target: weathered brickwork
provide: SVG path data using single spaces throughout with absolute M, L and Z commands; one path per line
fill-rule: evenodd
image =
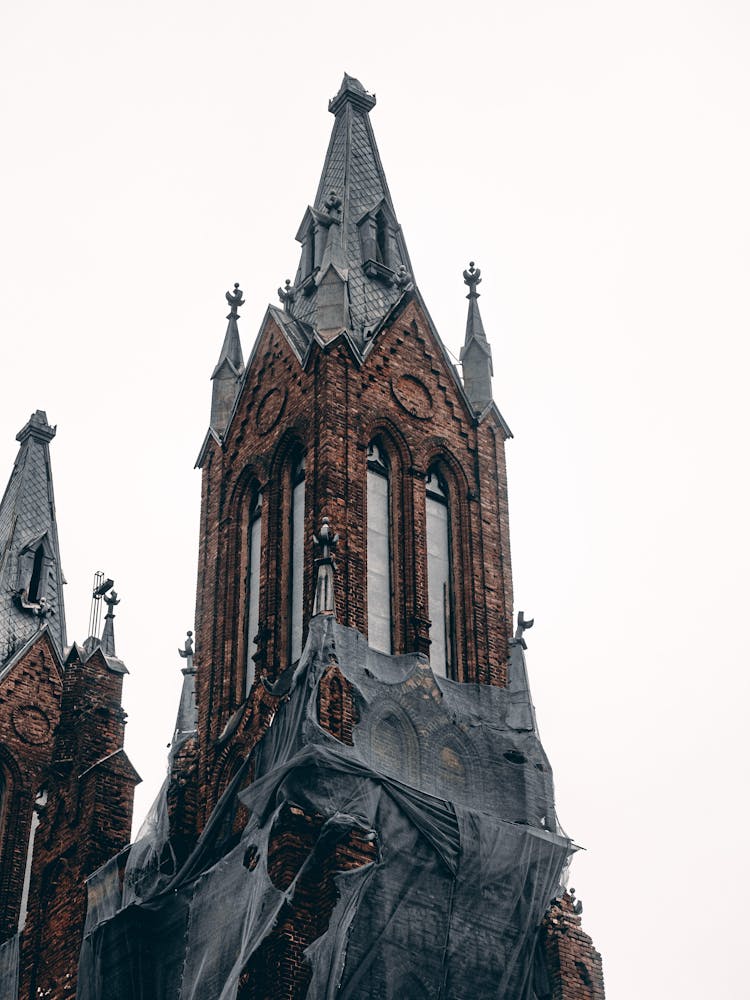
M 129 842 L 134 788 L 138 778 L 123 751 L 124 715 L 121 706 L 122 670 L 111 669 L 100 649 L 82 659 L 74 650 L 63 665 L 47 633 L 42 631 L 24 654 L 7 668 L 0 682 L 0 758 L 5 790 L 5 804 L 0 821 L 0 913 L 2 941 L 18 930 L 34 810 L 39 820 L 34 831 L 27 909 L 21 938 L 20 997 L 58 1000 L 75 996 L 76 974 L 86 908 L 85 878 Z
M 294 285 L 280 292 L 285 309 L 268 309 L 244 374 L 237 322 L 242 292 L 227 293 L 229 326 L 214 377 L 211 428 L 201 452 L 202 483 L 194 665 L 189 641 L 180 654 L 188 660 L 164 806 L 170 839 L 144 843 L 141 858 L 170 850 L 186 882 L 169 886 L 188 908 L 199 892 L 196 875 L 206 843 L 221 843 L 244 879 L 263 862 L 281 908 L 254 951 L 231 956 L 239 1000 L 304 1000 L 313 974 L 305 952 L 327 932 L 338 898 L 336 875 L 422 852 L 423 867 L 399 869 L 398 888 L 413 879 L 417 902 L 394 941 L 415 963 L 396 979 L 405 1000 L 428 996 L 418 968 L 421 951 L 445 947 L 444 906 L 418 875 L 435 853 L 428 834 L 405 820 L 392 841 L 379 839 L 380 819 L 370 831 L 338 823 L 307 793 L 277 799 L 264 834 L 264 857 L 247 837 L 254 799 L 235 800 L 240 785 L 269 777 L 266 746 L 295 744 L 353 762 L 383 783 L 383 795 L 426 794 L 440 817 L 448 810 L 466 844 L 484 842 L 457 822 L 463 810 L 490 816 L 489 801 L 512 835 L 534 824 L 555 838 L 552 780 L 534 730 L 520 639 L 514 639 L 505 442 L 511 433 L 491 399 L 491 356 L 477 304 L 478 269 L 463 273 L 470 299 L 462 385 L 421 301 L 366 116 L 376 100 L 347 75 L 330 109 L 337 119 L 318 194 L 301 225 L 302 258 Z M 122 748 L 125 718 L 120 703 L 124 665 L 91 642 L 61 653 L 44 628 L 0 670 L 0 945 L 18 929 L 30 845 L 28 908 L 21 938 L 21 1000 L 73 998 L 86 908 L 85 878 L 115 854 L 122 889 L 126 854 L 133 860 L 144 841 L 127 851 L 136 776 Z M 554 901 L 540 929 L 541 911 L 555 891 L 568 844 L 559 836 L 561 858 L 524 933 L 530 950 L 518 952 L 517 927 L 474 918 L 481 878 L 453 866 L 453 824 L 439 882 L 450 883 L 451 915 L 455 890 L 470 885 L 468 914 L 445 927 L 472 929 L 464 954 L 475 971 L 488 947 L 504 962 L 500 939 L 509 929 L 514 952 L 536 956 L 520 970 L 534 979 L 535 1000 L 604 1000 L 601 959 L 581 927 L 580 906 L 569 892 Z M 399 677 L 400 663 L 368 647 L 368 446 L 376 445 L 388 483 L 387 566 L 379 594 L 390 592 L 391 653 L 410 654 L 408 676 Z M 310 635 L 333 635 L 311 688 L 314 642 L 297 663 L 291 607 L 295 561 L 302 558 L 303 640 L 313 611 L 316 576 L 314 539 L 326 517 L 336 535 L 335 620 L 360 634 L 344 633 L 329 616 L 314 619 Z M 449 527 L 438 556 L 451 568 L 443 594 L 453 684 L 440 683 L 429 667 L 431 637 L 426 486 L 435 471 L 445 495 Z M 53 620 L 31 571 L 24 592 L 7 588 L 13 608 Z M 159 980 L 157 951 L 147 949 L 148 979 L 128 963 L 137 952 L 127 951 L 123 975 L 142 996 Z M 40 410 L 19 437 L 48 444 L 54 434 Z M 294 552 L 295 494 L 304 467 L 303 542 Z M 53 559 L 57 546 L 54 524 L 36 539 L 39 557 Z M 360 994 L 384 999 L 395 991 L 374 973 Z M 97 930 L 109 931 L 122 915 L 136 926 L 145 909 L 125 909 Z M 213 812 L 222 840 L 209 836 L 193 851 Z M 251 558 L 252 525 L 260 523 L 260 555 Z M 35 493 L 52 501 L 41 464 Z M 289 715 L 303 690 L 310 694 L 302 716 Z M 513 894 L 517 862 L 500 886 Z M 337 654 L 356 645 L 363 665 Z M 261 755 L 250 756 L 280 714 Z M 444 979 L 441 991 L 461 996 L 460 987 Z M 249 628 L 258 595 L 257 635 Z M 473 710 L 482 699 L 492 707 L 486 715 Z M 467 983 L 465 996 L 488 995 Z M 367 949 L 374 924 L 363 922 Z M 182 949 L 194 947 L 193 938 L 180 936 Z M 519 907 L 529 883 L 520 881 Z
M 545 919 L 543 930 L 543 940 L 550 981 L 549 1000 L 604 1000 L 605 996 L 601 956 L 594 947 L 591 938 L 581 928 L 580 906 L 571 892 L 566 893 L 553 903 Z
M 299 874 L 293 894 L 281 913 L 274 929 L 246 967 L 237 996 L 239 1000 L 303 1000 L 310 982 L 310 969 L 304 959 L 305 949 L 325 931 L 338 898 L 334 878 L 338 872 L 350 871 L 373 861 L 377 858 L 377 845 L 363 839 L 362 834 L 354 830 L 335 845 L 328 844 L 315 863 L 300 871 L 302 864 L 314 849 L 321 833 L 323 817 L 307 815 L 296 806 L 284 810 L 278 818 L 269 843 L 268 860 L 269 876 L 278 889 L 287 890 Z
M 338 621 L 367 633 L 366 453 L 369 442 L 378 440 L 388 456 L 390 470 L 393 570 L 393 651 L 429 653 L 425 524 L 425 480 L 428 470 L 438 464 L 449 489 L 456 611 L 457 679 L 504 685 L 512 603 L 503 431 L 491 414 L 480 424 L 468 410 L 417 300 L 412 299 L 381 334 L 364 363 L 358 365 L 342 339 L 322 349 L 315 345 L 303 369 L 271 315 L 264 324 L 223 448 L 211 440 L 203 466 L 203 506 L 196 632 L 209 640 L 196 650 L 201 745 L 205 748 L 201 778 L 206 788 L 205 817 L 215 802 L 215 752 L 226 758 L 226 747 L 216 744 L 230 718 L 243 705 L 247 648 L 246 612 L 250 513 L 259 490 L 262 495 L 260 616 L 256 676 L 274 680 L 288 666 L 291 467 L 298 455 L 306 456 L 305 535 L 310 539 L 325 515 L 339 534 L 336 604 Z M 311 609 L 314 571 L 311 546 L 306 547 L 304 608 Z M 252 696 L 237 736 L 247 748 Z

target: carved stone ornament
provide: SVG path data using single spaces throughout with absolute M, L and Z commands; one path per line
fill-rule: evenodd
M 433 408 L 433 399 L 426 385 L 415 376 L 408 374 L 403 374 L 397 379 L 393 379 L 391 383 L 391 389 L 395 400 L 404 411 L 416 419 L 425 420 L 430 418 Z
M 47 741 L 51 728 L 51 724 L 47 715 L 42 709 L 30 704 L 17 707 L 12 714 L 12 725 L 18 737 L 24 742 L 31 745 L 42 745 Z
M 286 390 L 279 387 L 274 387 L 266 393 L 259 403 L 256 416 L 256 426 L 261 434 L 267 434 L 276 426 L 283 413 L 287 396 Z

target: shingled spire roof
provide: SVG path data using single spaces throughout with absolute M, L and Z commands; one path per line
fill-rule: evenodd
M 226 293 L 226 299 L 230 306 L 230 312 L 227 316 L 228 324 L 220 355 L 211 377 L 213 383 L 211 421 L 211 427 L 219 433 L 223 432 L 235 400 L 240 378 L 244 370 L 243 358 L 238 329 L 238 309 L 244 302 L 239 283 L 235 283 L 233 291 Z
M 491 351 L 484 329 L 478 305 L 479 294 L 476 288 L 481 281 L 481 271 L 471 261 L 468 270 L 463 272 L 464 282 L 469 288 L 468 300 L 469 304 L 464 345 L 460 353 L 465 391 L 475 411 L 482 412 L 492 401 L 492 389 L 491 378 L 493 373 Z
M 358 81 L 345 73 L 339 92 L 328 104 L 335 121 L 315 201 L 306 211 L 296 237 L 302 245 L 301 262 L 293 285 L 279 291 L 287 313 L 312 328 L 326 340 L 345 329 L 361 350 L 411 282 L 411 265 L 381 163 L 368 114 L 377 101 Z
M 64 577 L 61 570 L 49 449 L 49 444 L 57 430 L 49 425 L 44 411 L 37 410 L 17 436 L 20 447 L 5 493 L 0 504 L 0 665 L 46 623 L 61 652 L 66 642 L 63 590 Z

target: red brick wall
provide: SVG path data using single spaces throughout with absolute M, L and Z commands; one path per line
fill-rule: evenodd
M 122 675 L 109 669 L 100 651 L 95 653 L 84 663 L 74 659 L 63 672 L 48 637 L 43 633 L 0 684 L 0 765 L 10 778 L 8 807 L 3 822 L 0 858 L 0 931 L 4 938 L 17 931 L 34 799 L 41 788 L 47 791 L 47 802 L 39 812 L 40 820 L 35 836 L 27 918 L 21 941 L 20 998 L 59 1000 L 74 995 L 86 904 L 85 878 L 129 842 L 134 788 L 138 778 L 123 752 L 124 716 L 121 706 Z
M 306 453 L 306 538 L 311 539 L 325 514 L 339 535 L 336 605 L 338 621 L 367 633 L 366 448 L 376 436 L 387 450 L 391 470 L 394 652 L 430 650 L 426 570 L 424 481 L 429 468 L 437 461 L 450 490 L 458 679 L 503 685 L 506 680 L 507 640 L 512 630 L 512 596 L 503 431 L 492 413 L 479 426 L 470 415 L 418 303 L 412 299 L 388 329 L 381 332 L 365 363 L 359 365 L 342 339 L 322 350 L 315 344 L 304 370 L 272 318 L 266 320 L 223 450 L 212 440 L 206 449 L 203 471 L 196 652 L 201 747 L 201 784 L 206 793 L 204 820 L 213 804 L 218 748 L 216 742 L 231 715 L 243 702 L 247 636 L 245 618 L 250 498 L 260 489 L 263 495 L 259 646 L 256 671 L 274 678 L 288 666 L 288 560 L 291 490 L 290 465 L 300 448 Z M 314 554 L 311 542 L 305 549 L 304 605 L 308 616 L 312 605 Z M 252 725 L 248 718 L 237 738 L 252 744 Z
M 566 893 L 552 904 L 543 924 L 543 941 L 551 984 L 550 1000 L 604 1000 L 605 996 L 601 956 L 594 947 L 591 938 L 581 928 L 580 906 L 571 893 Z

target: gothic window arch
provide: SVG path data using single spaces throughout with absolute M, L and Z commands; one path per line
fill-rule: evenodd
M 260 580 L 262 524 L 262 492 L 256 488 L 250 496 L 247 536 L 247 575 L 245 621 L 246 641 L 246 656 L 244 694 L 248 696 L 255 677 L 255 655 L 257 651 L 257 642 L 260 620 Z
M 419 785 L 421 772 L 420 740 L 411 718 L 401 705 L 389 699 L 384 699 L 373 707 L 369 730 L 369 739 L 371 759 L 378 770 L 397 777 L 401 780 L 413 786 Z
M 434 463 L 428 471 L 425 482 L 426 544 L 427 552 L 428 613 L 430 620 L 430 664 L 434 674 L 453 678 L 456 673 L 456 615 L 455 584 L 452 553 L 452 517 L 450 493 L 447 482 L 438 465 Z
M 393 653 L 392 542 L 391 479 L 389 458 L 381 440 L 375 438 L 368 447 L 367 456 L 367 581 L 368 641 L 371 648 L 389 654 Z

